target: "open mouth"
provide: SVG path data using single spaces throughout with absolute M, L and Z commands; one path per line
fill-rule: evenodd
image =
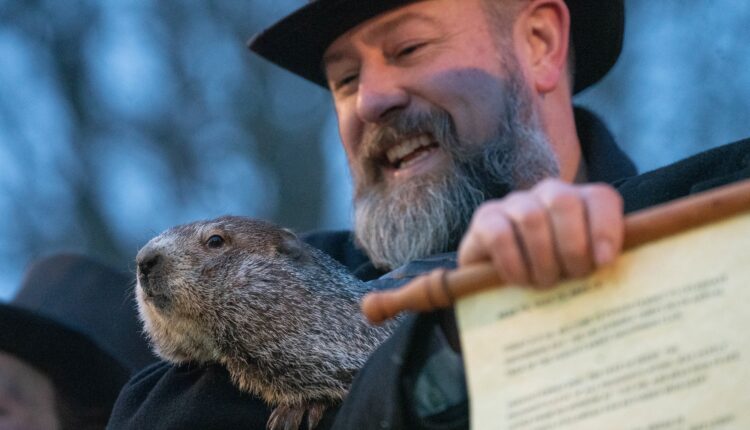
M 416 163 L 421 159 L 429 155 L 431 151 L 438 148 L 438 143 L 429 135 L 425 134 L 421 134 L 416 136 L 405 139 L 388 149 L 385 153 L 385 157 L 389 166 L 394 169 L 399 169 L 408 167 Z

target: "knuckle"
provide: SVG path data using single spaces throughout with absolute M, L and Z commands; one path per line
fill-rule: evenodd
M 533 190 L 539 192 L 547 192 L 551 190 L 555 190 L 561 188 L 565 188 L 569 186 L 568 184 L 561 180 L 557 178 L 551 177 L 547 177 L 538 182 L 532 189 Z
M 517 206 L 530 198 L 530 194 L 529 191 L 512 191 L 505 196 L 501 201 L 504 207 L 512 207 Z
M 503 230 L 505 230 L 510 223 L 505 219 L 504 215 L 495 213 L 496 214 L 489 214 L 485 216 L 481 216 L 474 221 L 477 221 L 473 223 L 470 230 L 472 234 L 484 239 L 491 237 L 497 234 L 502 234 Z
M 509 247 L 513 245 L 513 234 L 511 229 L 507 226 L 503 228 L 497 228 L 487 236 L 487 240 L 486 242 L 493 252 L 503 252 L 503 250 L 507 250 Z
M 512 228 L 510 222 L 503 216 L 497 216 L 490 218 L 485 218 L 479 223 L 473 226 L 470 231 L 470 235 L 474 241 L 477 241 L 481 243 L 485 246 L 492 246 L 496 242 L 512 235 Z
M 482 203 L 476 208 L 472 216 L 472 220 L 481 220 L 488 217 L 493 216 L 502 211 L 502 205 L 501 201 L 497 200 L 490 200 Z
M 525 206 L 517 211 L 515 219 L 518 225 L 525 229 L 534 230 L 541 228 L 546 224 L 547 220 L 546 214 L 544 212 L 541 208 L 532 206 Z
M 598 199 L 607 199 L 614 203 L 617 202 L 622 203 L 622 197 L 616 189 L 611 186 L 607 184 L 601 183 L 593 183 L 584 186 L 583 191 L 587 197 Z
M 546 203 L 551 210 L 555 212 L 562 213 L 577 211 L 583 207 L 583 203 L 579 194 L 572 189 L 565 189 L 549 197 Z

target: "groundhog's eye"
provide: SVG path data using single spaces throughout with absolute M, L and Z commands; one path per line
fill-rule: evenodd
M 219 248 L 223 246 L 225 242 L 224 238 L 222 236 L 218 235 L 211 235 L 206 242 L 206 245 L 210 248 Z

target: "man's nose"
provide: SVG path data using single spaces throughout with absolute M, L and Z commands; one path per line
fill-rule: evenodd
M 392 111 L 406 108 L 409 102 L 409 93 L 403 84 L 403 74 L 384 66 L 379 68 L 373 67 L 361 70 L 358 84 L 357 103 L 357 114 L 363 122 L 378 123 L 388 116 Z

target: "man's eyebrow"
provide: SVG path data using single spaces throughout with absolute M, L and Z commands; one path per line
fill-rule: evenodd
M 433 25 L 437 25 L 438 22 L 435 18 L 425 14 L 411 11 L 404 13 L 375 27 L 365 35 L 365 40 L 381 37 L 395 30 L 409 21 L 420 21 L 427 24 Z
M 407 12 L 378 25 L 365 34 L 364 39 L 366 43 L 370 43 L 374 40 L 380 38 L 389 33 L 394 31 L 399 27 L 410 21 L 420 21 L 432 25 L 437 25 L 438 21 L 432 17 L 421 13 L 413 12 Z M 322 59 L 322 66 L 324 67 L 330 64 L 342 60 L 345 55 L 341 50 L 325 54 Z
M 330 64 L 339 62 L 343 60 L 345 56 L 346 56 L 342 50 L 337 50 L 337 51 L 326 53 L 323 57 L 321 64 L 322 69 L 325 70 Z

